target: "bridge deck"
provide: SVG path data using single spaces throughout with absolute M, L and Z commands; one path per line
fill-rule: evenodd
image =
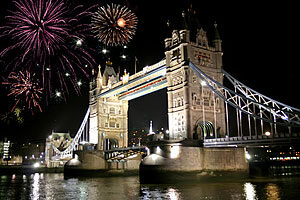
M 290 143 L 300 143 L 300 133 L 294 133 L 292 134 L 282 134 L 274 135 L 274 137 L 270 136 L 260 135 L 256 136 L 252 136 L 232 137 L 225 138 L 205 139 L 204 142 L 204 146 L 207 147 L 218 147 L 239 146 L 254 146 L 269 145 L 274 144 L 278 145 Z

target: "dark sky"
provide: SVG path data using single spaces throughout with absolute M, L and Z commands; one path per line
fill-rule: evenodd
M 125 67 L 132 74 L 134 70 L 132 62 L 134 56 L 138 57 L 138 70 L 141 70 L 144 66 L 154 64 L 164 58 L 164 39 L 170 36 L 171 30 L 165 25 L 168 19 L 172 27 L 178 27 L 182 10 L 186 9 L 191 2 L 196 11 L 201 25 L 208 32 L 208 38 L 216 20 L 223 43 L 224 57 L 224 69 L 242 82 L 254 89 L 276 100 L 298 108 L 300 107 L 298 92 L 299 83 L 298 62 L 300 42 L 299 38 L 300 32 L 298 26 L 299 13 L 296 4 L 286 4 L 274 1 L 268 4 L 263 4 L 258 1 L 239 1 L 239 3 L 221 4 L 215 1 L 208 3 L 201 1 L 175 1 L 169 0 L 159 1 L 134 0 L 130 1 L 108 1 L 127 5 L 136 13 L 139 21 L 137 32 L 126 53 L 131 61 L 120 64 L 122 71 Z M 82 96 L 70 95 L 66 102 L 52 102 L 49 106 L 45 107 L 42 113 L 36 113 L 33 117 L 29 114 L 25 115 L 24 124 L 20 126 L 6 126 L 2 124 L 0 130 L 0 139 L 4 136 L 21 139 L 43 139 L 53 131 L 70 131 L 73 136 L 79 127 L 88 106 L 87 87 L 83 87 Z M 153 120 L 154 129 L 167 126 L 166 89 L 153 94 L 148 95 L 130 102 L 129 113 L 129 129 L 140 128 L 149 124 L 149 120 Z M 1 87 L 1 113 L 8 111 L 11 102 L 7 102 L 6 91 Z M 1 2 L 0 18 L 3 25 L 7 7 L 12 7 L 12 3 L 6 4 Z M 89 4 L 105 5 L 105 1 L 90 0 Z M 85 1 L 77 0 L 72 3 L 88 4 Z M 1 41 L 1 50 L 5 47 Z M 102 55 L 96 55 L 99 59 Z M 120 53 L 117 49 L 115 52 Z

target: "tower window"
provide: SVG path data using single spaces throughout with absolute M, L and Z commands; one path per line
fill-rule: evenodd
M 109 125 L 110 127 L 115 128 L 116 124 L 115 122 L 111 121 L 110 120 Z
M 109 110 L 110 115 L 111 114 L 115 114 L 115 108 L 113 107 L 112 106 Z

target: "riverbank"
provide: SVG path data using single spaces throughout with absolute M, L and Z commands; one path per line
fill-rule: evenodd
M 53 168 L 49 168 L 42 166 L 38 167 L 34 167 L 31 165 L 0 165 L 0 174 L 22 174 L 39 173 L 62 173 L 64 172 L 64 168 L 63 167 Z

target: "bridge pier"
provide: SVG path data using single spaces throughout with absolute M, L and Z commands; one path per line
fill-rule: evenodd
M 84 176 L 82 175 L 91 176 L 98 176 L 103 177 L 103 176 L 126 175 L 138 175 L 139 165 L 142 159 L 140 153 L 138 153 L 134 156 L 128 157 L 124 159 L 117 159 L 107 158 L 110 152 L 99 150 L 94 151 L 75 151 L 74 153 L 76 158 L 71 159 L 70 161 L 66 163 L 64 170 L 65 175 L 70 176 Z
M 245 156 L 245 148 L 203 148 L 200 143 L 194 140 L 182 140 L 180 141 L 171 140 L 167 141 L 159 141 L 148 143 L 150 154 L 143 159 L 140 165 L 140 183 L 164 183 L 188 180 L 189 181 L 221 176 L 224 177 L 235 177 L 248 176 L 249 166 Z

